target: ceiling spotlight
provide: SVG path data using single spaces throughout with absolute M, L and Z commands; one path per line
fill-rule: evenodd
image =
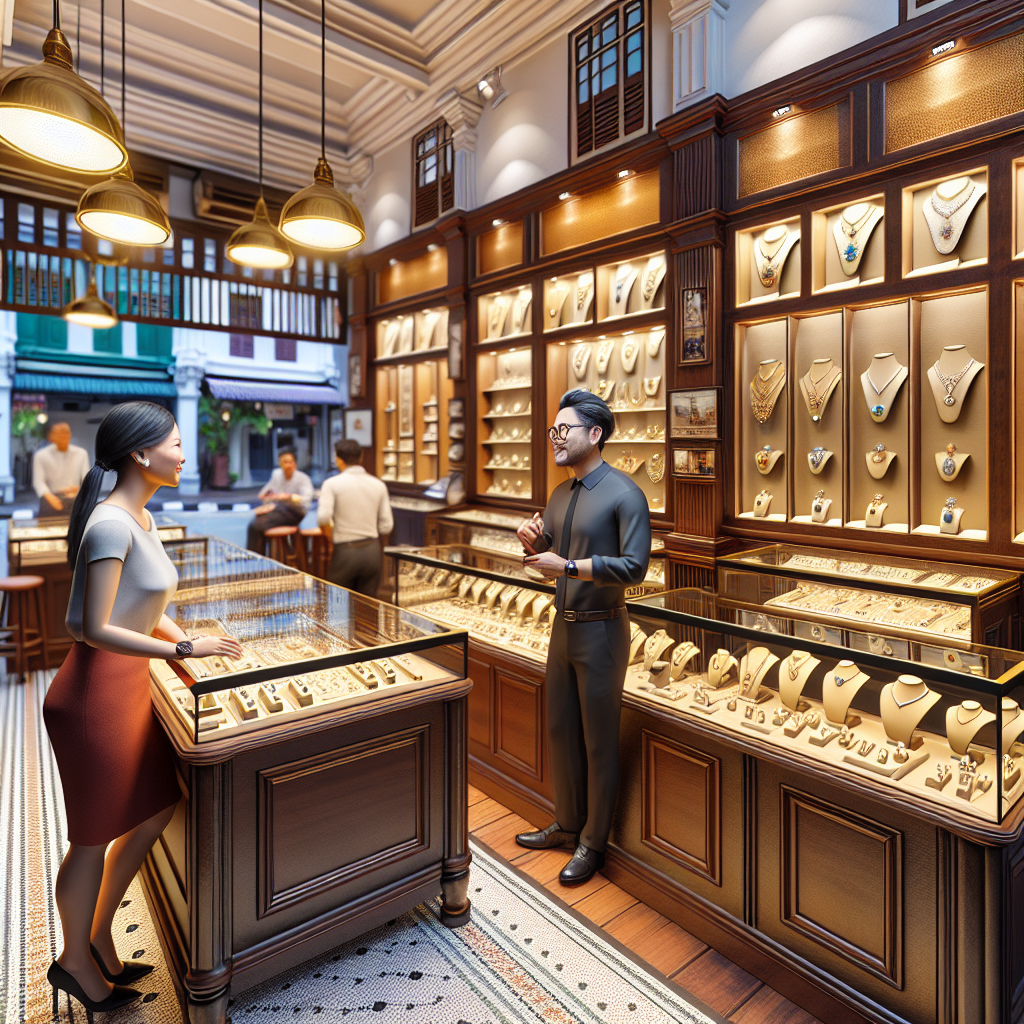
M 559 194 L 558 198 L 561 202 L 572 198 L 572 193 L 568 191 L 564 191 Z
M 632 171 L 628 169 L 623 169 L 618 172 L 616 176 L 620 179 L 624 179 L 628 177 L 632 174 Z
M 490 101 L 492 109 L 497 107 L 508 95 L 501 82 L 501 68 L 500 66 L 479 81 L 477 87 L 480 98 L 485 102 Z
M 91 279 L 84 295 L 71 301 L 63 308 L 62 315 L 65 321 L 94 329 L 109 329 L 118 325 L 119 320 L 112 306 L 98 295 L 95 279 Z
M 96 89 L 74 72 L 71 48 L 60 27 L 59 0 L 53 0 L 53 25 L 42 47 L 43 62 L 6 71 L 0 87 L 0 139 L 20 153 L 50 165 L 94 174 L 113 173 L 125 165 L 128 159 L 122 127 L 112 109 Z
M 937 56 L 942 53 L 947 52 L 955 48 L 956 44 L 956 40 L 948 40 L 940 44 L 931 48 L 931 52 L 932 56 Z
M 388 262 L 389 266 L 393 267 L 397 265 L 398 261 L 397 258 L 391 257 Z
M 432 252 L 436 251 L 439 247 L 437 243 L 429 243 L 427 246 L 427 251 Z
M 496 218 L 492 220 L 492 227 L 500 227 L 506 224 L 506 220 L 500 218 Z
M 790 112 L 792 108 L 791 105 L 787 104 L 772 111 L 772 117 L 776 119 Z
M 321 0 L 321 154 L 314 172 L 314 182 L 292 195 L 281 210 L 280 230 L 291 240 L 303 246 L 333 251 L 350 249 L 365 241 L 365 229 L 362 218 L 352 199 L 334 187 L 333 173 L 326 159 L 326 37 L 325 0 Z

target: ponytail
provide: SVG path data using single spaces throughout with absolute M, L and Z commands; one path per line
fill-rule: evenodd
M 74 571 L 87 523 L 98 501 L 105 471 L 113 469 L 120 473 L 125 461 L 133 453 L 159 444 L 169 436 L 174 427 L 174 417 L 166 408 L 149 402 L 126 402 L 116 406 L 107 413 L 99 427 L 96 437 L 96 463 L 89 471 L 76 497 L 71 513 L 67 538 L 69 565 Z

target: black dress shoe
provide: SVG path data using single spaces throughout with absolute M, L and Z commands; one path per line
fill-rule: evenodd
M 118 1009 L 131 1003 L 141 997 L 142 993 L 133 989 L 115 985 L 111 993 L 105 999 L 97 1001 L 89 998 L 75 978 L 55 960 L 47 971 L 47 980 L 52 987 L 53 999 L 52 1011 L 55 1020 L 58 1016 L 58 1008 L 59 992 L 63 991 L 77 1000 L 90 1012 L 103 1012 Z
M 597 871 L 604 867 L 605 861 L 605 854 L 591 849 L 581 844 L 576 847 L 572 857 L 559 874 L 559 880 L 561 884 L 568 886 L 580 885 L 590 880 Z
M 90 949 L 93 956 L 106 980 L 117 985 L 128 985 L 140 978 L 146 976 L 154 970 L 154 965 L 138 961 L 122 965 L 122 970 L 117 974 L 113 974 L 109 971 L 97 949 L 90 943 Z
M 518 834 L 515 838 L 517 844 L 528 849 L 537 850 L 552 849 L 564 847 L 571 848 L 578 843 L 578 833 L 563 830 L 557 822 L 553 822 L 543 830 Z

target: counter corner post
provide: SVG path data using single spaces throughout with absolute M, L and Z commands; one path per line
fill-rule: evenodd
M 470 920 L 471 906 L 468 898 L 469 872 L 472 855 L 469 849 L 468 816 L 468 738 L 467 698 L 464 694 L 458 699 L 445 702 L 446 738 L 446 768 L 448 783 L 445 788 L 446 796 L 444 850 L 441 868 L 442 904 L 439 918 L 449 928 L 459 927 Z

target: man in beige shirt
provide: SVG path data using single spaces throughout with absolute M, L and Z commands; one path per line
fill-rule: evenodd
M 347 439 L 338 441 L 335 446 L 336 458 L 339 474 L 326 480 L 322 486 L 317 512 L 317 520 L 322 529 L 331 531 L 334 548 L 328 578 L 333 583 L 372 597 L 378 596 L 383 567 L 381 539 L 392 531 L 394 525 L 387 487 L 382 481 L 367 472 L 361 465 L 362 450 L 357 441 Z
M 83 481 L 91 466 L 91 461 L 86 450 L 71 443 L 72 433 L 69 423 L 57 422 L 52 425 L 48 434 L 48 444 L 35 452 L 32 461 L 32 486 L 40 500 L 38 517 L 57 516 L 69 516 L 74 500 Z

